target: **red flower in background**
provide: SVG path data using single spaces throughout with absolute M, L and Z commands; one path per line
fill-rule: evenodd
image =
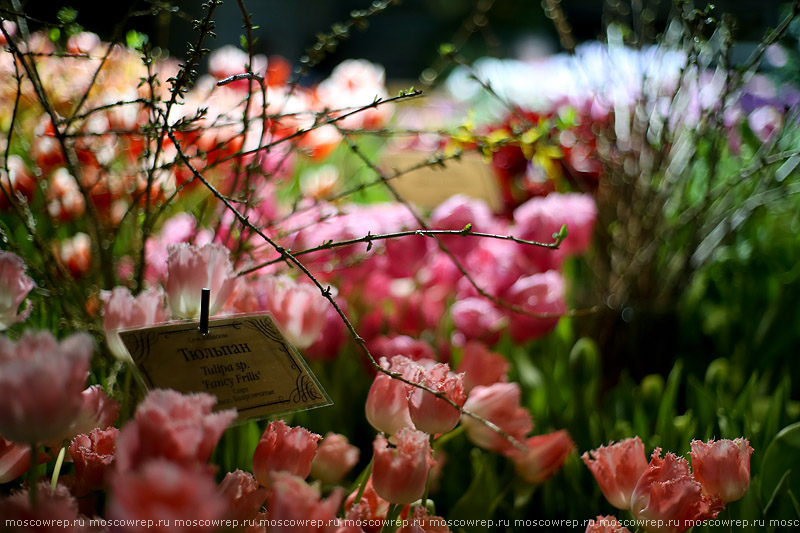
M 516 448 L 510 449 L 507 453 L 514 461 L 517 473 L 528 482 L 534 484 L 542 483 L 555 473 L 561 466 L 574 447 L 572 440 L 566 430 L 560 430 L 552 433 L 530 437 L 525 443 L 528 451 L 523 453 Z

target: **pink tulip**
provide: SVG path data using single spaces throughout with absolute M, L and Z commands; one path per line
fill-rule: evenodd
M 464 264 L 471 277 L 479 287 L 491 295 L 498 296 L 508 289 L 518 278 L 532 272 L 530 266 L 525 258 L 520 252 L 517 244 L 510 241 L 488 238 L 476 239 L 476 241 L 471 248 Z M 458 281 L 458 298 L 479 297 L 479 292 L 465 276 Z M 497 232 L 508 233 L 508 228 L 498 228 Z
M 615 507 L 619 509 L 629 509 L 632 493 L 641 475 L 647 467 L 644 445 L 639 437 L 633 437 L 615 444 L 611 443 L 608 447 L 603 446 L 582 455 L 582 459 L 594 476 L 607 500 Z
M 385 241 L 386 270 L 389 275 L 395 278 L 411 278 L 415 277 L 416 273 L 422 266 L 427 256 L 431 240 L 430 238 L 421 236 L 414 235 L 400 238 L 389 239 Z
M 462 358 L 456 370 L 464 375 L 464 388 L 468 393 L 477 386 L 487 386 L 499 382 L 507 382 L 507 376 L 510 366 L 507 360 L 501 355 L 491 351 L 482 343 L 475 341 L 470 341 L 464 346 Z
M 16 343 L 4 337 L 0 338 L 0 398 L 7 407 L 0 410 L 0 434 L 13 441 L 22 444 L 38 444 L 58 439 L 66 433 L 79 415 L 83 401 L 82 393 L 88 372 L 93 343 L 87 334 L 74 334 L 59 343 L 49 332 L 26 332 Z
M 106 485 L 107 479 L 116 456 L 116 439 L 120 431 L 113 427 L 103 429 L 95 429 L 87 434 L 78 435 L 69 446 L 69 452 L 74 464 L 75 472 L 75 481 L 73 492 L 81 496 L 93 490 L 102 490 Z
M 117 469 L 111 481 L 111 499 L 107 512 L 107 518 L 118 521 L 118 531 L 133 533 L 161 533 L 198 531 L 191 521 L 223 519 L 226 511 L 226 500 L 218 491 L 210 469 L 186 467 L 164 459 L 152 459 L 134 469 Z M 187 522 L 186 526 L 180 528 L 178 520 Z M 153 521 L 148 528 L 147 520 Z
M 413 361 L 429 360 L 434 361 L 437 359 L 436 354 L 430 344 L 420 339 L 416 339 L 406 335 L 395 335 L 391 336 L 384 336 L 378 337 L 369 343 L 369 348 L 373 355 L 376 359 L 385 358 L 390 361 L 396 355 L 403 356 Z
M 273 488 L 268 500 L 269 520 L 266 533 L 291 532 L 305 533 L 328 532 L 332 533 L 335 529 L 334 522 L 342 497 L 342 492 L 340 488 L 335 489 L 327 498 L 321 499 L 319 491 L 305 483 L 302 479 L 287 472 L 275 473 Z
M 120 286 L 109 292 L 103 291 L 100 296 L 104 303 L 103 316 L 103 326 L 106 337 L 106 342 L 112 354 L 119 359 L 130 362 L 130 356 L 119 335 L 117 330 L 152 325 L 167 321 L 170 317 L 170 312 L 165 302 L 165 295 L 162 288 L 149 288 L 134 298 L 128 289 Z
M 30 311 L 30 301 L 21 313 L 19 307 L 35 285 L 34 281 L 26 275 L 26 265 L 21 257 L 11 252 L 0 251 L 0 331 L 7 329 L 12 325 L 26 319 Z
M 510 321 L 509 330 L 514 341 L 520 343 L 543 336 L 553 330 L 558 323 L 559 315 L 566 311 L 564 299 L 564 285 L 561 273 L 551 270 L 544 273 L 536 274 L 519 279 L 504 295 L 505 300 L 531 314 L 544 314 L 549 316 L 542 317 L 532 316 L 511 310 L 507 311 Z
M 561 466 L 574 447 L 572 440 L 566 430 L 560 430 L 552 433 L 530 437 L 525 443 L 528 452 L 522 453 L 514 447 L 507 453 L 514 461 L 517 473 L 530 484 L 541 484 L 555 473 Z
M 438 398 L 431 393 L 419 388 L 413 388 L 408 399 L 410 414 L 416 428 L 430 434 L 446 433 L 455 428 L 461 416 L 460 411 L 440 398 Z M 421 372 L 419 382 L 438 392 L 445 393 L 446 397 L 461 407 L 467 399 L 463 383 L 463 375 L 450 373 L 448 364 L 438 364 L 431 368 Z
M 641 521 L 648 521 L 646 526 L 649 533 L 679 533 L 687 530 L 697 523 L 716 517 L 723 505 L 720 500 L 703 496 L 701 484 L 692 476 L 686 460 L 668 452 L 662 459 L 660 449 L 656 448 L 653 452 L 650 462 L 637 483 L 631 497 L 631 511 L 635 519 Z
M 408 405 L 409 386 L 405 383 L 391 377 L 384 373 L 378 373 L 375 378 L 370 388 L 365 406 L 366 418 L 373 427 L 390 435 L 394 435 L 403 428 L 413 427 Z M 416 381 L 420 367 L 408 358 L 397 355 L 391 358 L 391 366 L 387 363 L 386 359 L 381 359 L 381 365 L 391 371 L 399 374 L 412 381 Z
M 197 221 L 190 213 L 182 212 L 165 221 L 158 234 L 148 239 L 145 245 L 145 278 L 149 283 L 154 285 L 167 279 L 167 261 L 169 254 L 168 249 L 170 245 L 182 243 L 190 243 L 199 246 L 209 243 L 213 239 L 210 231 L 198 227 Z
M 278 276 L 267 275 L 240 282 L 226 307 L 226 313 L 248 313 L 269 311 L 289 341 L 300 349 L 308 348 L 319 338 L 328 321 L 328 313 L 330 304 L 316 287 L 307 283 L 300 283 L 285 275 Z
M 750 457 L 754 450 L 749 444 L 748 439 L 739 438 L 732 441 L 727 439 L 716 441 L 712 440 L 706 443 L 696 440 L 691 442 L 691 451 L 692 465 L 695 477 L 700 483 L 704 492 L 707 496 L 719 498 L 724 504 L 741 499 L 748 490 L 750 481 Z
M 0 436 L 0 484 L 7 483 L 19 477 L 29 469 L 30 465 L 30 457 L 31 449 L 30 445 L 24 444 L 16 444 Z M 37 459 L 39 464 L 45 463 L 49 461 L 49 456 L 41 452 Z
M 166 459 L 178 464 L 190 466 L 207 462 L 213 449 L 224 431 L 236 417 L 236 410 L 228 410 L 211 413 L 216 400 L 214 396 L 203 393 L 184 395 L 172 390 L 156 390 L 150 392 L 139 405 L 132 420 L 123 427 L 117 441 L 118 469 L 123 470 L 134 468 L 148 460 L 158 458 Z
M 348 332 L 341 318 L 334 308 L 334 307 L 328 304 L 325 313 L 325 323 L 321 332 L 315 341 L 309 346 L 303 352 L 307 359 L 312 360 L 319 360 L 330 361 L 336 358 L 344 345 L 348 338 Z M 347 308 L 345 301 L 337 299 L 337 303 L 342 310 L 346 312 Z
M 299 283 L 285 276 L 275 277 L 270 276 L 265 278 L 260 290 L 259 298 L 264 300 L 264 308 L 272 313 L 290 342 L 300 349 L 307 348 L 317 340 L 326 324 L 326 316 L 330 303 L 323 297 L 318 288 L 306 283 Z
M 261 487 L 253 475 L 247 472 L 237 470 L 227 474 L 220 484 L 217 490 L 227 502 L 227 509 L 226 518 L 241 522 L 254 519 L 261 511 L 262 507 L 268 496 L 269 490 Z
M 517 383 L 496 383 L 489 386 L 478 386 L 472 389 L 463 408 L 492 422 L 512 437 L 519 441 L 523 441 L 525 437 L 533 428 L 533 422 L 528 411 L 520 405 L 521 389 Z M 468 438 L 476 445 L 486 449 L 502 453 L 509 450 L 513 445 L 505 438 L 481 422 L 467 415 L 462 415 L 462 423 L 465 427 Z
M 429 470 L 434 464 L 428 435 L 420 431 L 409 428 L 404 428 L 395 435 L 398 445 L 394 448 L 390 448 L 386 439 L 383 435 L 378 435 L 373 444 L 373 485 L 377 494 L 393 504 L 409 504 L 422 497 L 427 483 Z
M 565 223 L 568 229 L 568 236 L 561 244 L 558 251 L 529 245 L 518 245 L 523 253 L 542 270 L 555 269 L 559 268 L 564 257 L 583 253 L 588 248 L 597 216 L 597 209 L 592 195 L 575 193 L 567 194 L 552 193 L 543 197 L 535 197 L 520 206 L 514 211 L 515 235 L 522 239 L 545 243 L 554 242 L 553 234 L 558 232 Z
M 434 209 L 430 218 L 430 227 L 435 229 L 458 230 L 463 230 L 467 224 L 471 224 L 471 230 L 479 232 L 491 231 L 494 226 L 493 216 L 487 204 L 481 200 L 473 199 L 463 195 L 454 195 Z M 459 257 L 464 258 L 476 244 L 473 237 L 464 237 L 455 235 L 439 237 L 440 241 L 446 245 L 448 249 Z
M 312 462 L 310 475 L 326 484 L 338 484 L 357 463 L 359 459 L 360 451 L 358 447 L 352 445 L 345 436 L 333 433 L 327 433 L 323 439 Z
M 281 420 L 269 423 L 256 448 L 253 459 L 253 471 L 256 478 L 263 487 L 272 487 L 271 479 L 275 472 L 287 472 L 305 479 L 311 471 L 311 464 L 317 450 L 317 444 L 321 437 L 301 427 L 290 428 Z
M 589 521 L 585 533 L 630 533 L 630 531 L 626 528 L 613 516 L 598 516 L 594 519 Z
M 508 324 L 508 318 L 488 300 L 482 297 L 470 297 L 455 301 L 450 310 L 454 325 L 463 335 L 468 340 L 479 340 L 491 345 L 498 341 L 502 331 Z
M 167 263 L 168 277 L 166 291 L 170 308 L 175 316 L 182 318 L 195 318 L 200 315 L 201 293 L 203 288 L 210 288 L 210 297 L 209 314 L 214 315 L 222 308 L 233 290 L 236 279 L 227 249 L 219 244 L 210 243 L 200 247 L 183 243 L 169 246 Z
M 120 407 L 119 403 L 107 395 L 99 385 L 94 385 L 87 388 L 81 393 L 82 405 L 79 414 L 68 430 L 59 438 L 45 444 L 53 448 L 60 448 L 64 441 L 70 441 L 80 434 L 87 434 L 96 428 L 104 429 L 112 425 L 117 418 Z

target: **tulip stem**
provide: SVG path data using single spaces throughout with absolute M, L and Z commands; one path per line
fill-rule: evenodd
M 373 464 L 373 459 L 371 459 L 364 471 L 360 474 L 359 479 L 360 481 L 358 491 L 355 499 L 354 504 L 360 503 L 366 487 L 366 485 L 370 478 Z
M 66 451 L 66 447 L 62 446 L 59 453 L 55 464 L 54 469 L 51 480 L 51 488 L 56 489 L 58 479 L 60 472 L 61 467 L 62 467 Z
M 30 465 L 28 478 L 29 488 L 29 494 L 31 509 L 35 509 L 37 506 L 37 488 L 39 475 L 38 470 L 38 446 L 35 444 L 31 444 L 30 457 Z
M 426 509 L 430 485 L 431 477 L 431 469 L 429 469 L 427 475 L 425 487 L 421 500 L 422 507 Z M 430 435 L 430 442 L 431 450 L 433 450 L 434 442 L 434 435 Z
M 396 521 L 401 512 L 403 508 L 403 504 L 390 504 L 384 524 L 383 528 L 381 529 L 381 533 L 391 533 L 397 530 L 397 526 Z

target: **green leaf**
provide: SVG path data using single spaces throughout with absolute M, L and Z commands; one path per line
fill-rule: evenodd
M 476 532 L 489 532 L 488 524 L 481 525 L 480 521 L 489 519 L 493 513 L 495 505 L 493 496 L 498 493 L 497 481 L 493 470 L 487 462 L 486 454 L 477 449 L 473 449 L 471 454 L 473 474 L 473 480 L 469 487 L 453 508 L 449 518 L 453 520 L 475 520 L 478 525 L 464 526 L 463 530 L 469 533 Z
M 800 422 L 786 427 L 780 431 L 768 446 L 761 463 L 761 483 L 762 501 L 768 501 L 767 508 L 774 505 L 775 498 L 780 495 L 783 490 L 791 491 L 794 495 L 800 494 Z
M 676 415 L 676 410 L 677 398 L 680 385 L 682 370 L 682 362 L 677 360 L 674 366 L 668 377 L 667 382 L 662 400 L 659 406 L 656 424 L 656 433 L 661 436 L 663 445 L 670 450 L 672 442 L 670 439 L 674 432 L 674 419 Z

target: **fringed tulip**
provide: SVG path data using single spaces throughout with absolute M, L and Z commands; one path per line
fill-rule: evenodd
M 120 406 L 117 401 L 109 397 L 99 385 L 94 385 L 85 389 L 82 393 L 82 404 L 79 414 L 68 430 L 59 438 L 45 444 L 53 448 L 59 448 L 64 441 L 70 441 L 79 435 L 86 434 L 97 428 L 104 429 L 114 424 L 118 415 Z
M 626 528 L 613 516 L 598 516 L 594 519 L 590 520 L 584 533 L 630 533 L 630 531 Z
M 167 260 L 168 278 L 166 289 L 169 305 L 173 315 L 182 318 L 197 318 L 200 314 L 202 288 L 210 288 L 209 314 L 214 315 L 221 309 L 234 289 L 236 278 L 229 256 L 229 251 L 221 245 L 212 243 L 207 244 L 201 247 L 182 243 L 169 246 Z
M 622 441 L 616 444 L 612 443 L 608 446 L 603 446 L 582 455 L 582 459 L 594 476 L 605 497 L 614 507 L 625 510 L 630 508 L 631 495 L 641 475 L 647 467 L 647 462 L 644 445 L 639 437 L 634 437 Z
M 236 417 L 236 410 L 228 410 L 212 413 L 212 409 L 217 400 L 214 396 L 203 393 L 184 395 L 172 390 L 153 390 L 145 398 L 135 412 L 134 419 L 123 427 L 117 442 L 118 469 L 123 470 L 134 468 L 148 460 L 156 458 L 163 458 L 182 465 L 192 465 L 206 463 L 223 432 Z
M 701 483 L 704 494 L 718 498 L 725 504 L 741 499 L 748 490 L 750 481 L 750 457 L 754 450 L 749 444 L 748 440 L 743 438 L 732 440 L 725 439 L 717 441 L 713 440 L 706 443 L 696 440 L 691 442 L 691 450 L 692 466 L 695 478 Z
M 518 474 L 530 484 L 540 484 L 554 474 L 562 465 L 575 446 L 566 430 L 560 430 L 552 433 L 530 437 L 525 443 L 528 452 L 522 453 L 514 447 L 508 454 L 513 460 Z
M 462 358 L 456 370 L 464 375 L 464 388 L 468 393 L 477 386 L 488 386 L 498 382 L 507 382 L 507 376 L 510 366 L 509 362 L 499 353 L 492 352 L 482 343 L 475 341 L 470 341 L 464 345 Z
M 198 531 L 194 521 L 217 520 L 224 518 L 227 502 L 217 490 L 211 471 L 207 469 L 186 467 L 164 459 L 153 459 L 133 470 L 118 469 L 112 478 L 110 502 L 106 516 L 121 526 L 116 530 L 131 533 L 162 533 Z M 179 521 L 185 521 L 186 525 L 181 527 Z
M 261 511 L 262 507 L 268 496 L 269 490 L 261 487 L 253 475 L 247 472 L 237 470 L 227 474 L 218 487 L 218 491 L 227 502 L 227 509 L 226 518 L 241 522 L 254 519 Z
M 517 383 L 496 383 L 489 386 L 477 386 L 470 393 L 463 408 L 492 422 L 512 437 L 521 442 L 533 428 L 533 422 L 529 412 L 520 405 L 521 389 Z M 505 438 L 481 422 L 467 415 L 462 415 L 462 423 L 465 427 L 468 438 L 476 445 L 486 449 L 502 453 L 509 450 L 513 445 Z
M 452 430 L 457 425 L 461 415 L 460 411 L 442 399 L 435 396 L 431 393 L 420 388 L 413 388 L 408 400 L 410 415 L 416 428 L 430 434 L 446 433 Z M 462 408 L 466 399 L 463 382 L 463 375 L 450 373 L 448 364 L 438 364 L 431 368 L 421 372 L 419 382 L 424 385 L 438 392 L 444 393 L 446 397 Z
M 49 332 L 26 332 L 16 343 L 4 337 L 0 338 L 0 398 L 9 408 L 0 409 L 0 434 L 13 441 L 22 444 L 38 444 L 61 438 L 69 429 L 79 415 L 83 401 L 82 393 L 89 369 L 89 362 L 93 347 L 92 339 L 86 334 L 74 334 L 59 343 Z
M 265 278 L 260 288 L 263 292 L 258 297 L 264 301 L 264 309 L 271 312 L 290 342 L 300 349 L 307 348 L 317 340 L 326 324 L 326 314 L 330 305 L 315 286 L 305 283 L 299 283 L 286 276 L 271 276 Z
M 381 372 L 377 374 L 370 388 L 365 405 L 366 418 L 374 428 L 390 435 L 394 435 L 403 428 L 413 427 L 408 404 L 408 397 L 409 389 L 407 384 Z M 391 371 L 395 372 L 412 381 L 415 381 L 421 368 L 408 358 L 401 356 L 393 356 L 389 365 L 385 359 L 381 358 L 381 365 Z
M 413 512 L 410 517 L 404 520 L 404 525 L 396 531 L 398 533 L 449 533 L 450 531 L 446 520 L 438 516 L 430 516 L 426 508 L 421 506 L 413 507 Z
M 69 447 L 69 452 L 74 464 L 75 474 L 75 482 L 73 486 L 73 492 L 80 497 L 93 490 L 102 490 L 105 486 L 116 456 L 116 439 L 120 431 L 113 427 L 104 429 L 95 429 L 87 434 L 75 437 Z
M 692 476 L 686 460 L 668 452 L 662 459 L 660 449 L 656 448 L 647 467 L 638 481 L 631 497 L 631 511 L 635 519 L 641 522 L 648 533 L 680 533 L 703 521 L 714 518 L 723 507 L 720 500 L 703 496 L 701 484 Z
M 406 428 L 398 432 L 395 436 L 398 444 L 393 448 L 389 447 L 388 442 L 382 435 L 378 435 L 373 444 L 373 485 L 377 493 L 389 502 L 397 504 L 409 504 L 422 497 L 426 486 L 429 470 L 434 464 L 428 435 L 420 431 Z
M 227 313 L 248 313 L 269 311 L 289 341 L 300 349 L 308 348 L 319 338 L 328 321 L 328 311 L 331 306 L 316 287 L 310 284 L 298 282 L 287 276 L 277 276 L 267 275 L 240 282 L 226 308 Z
M 260 484 L 265 487 L 272 487 L 272 476 L 277 472 L 285 472 L 303 478 L 307 478 L 311 470 L 312 461 L 317 451 L 317 446 L 320 436 L 300 427 L 289 428 L 282 420 L 270 422 L 258 443 L 253 458 L 253 473 Z
M 266 533 L 291 532 L 305 533 L 328 532 L 332 533 L 335 529 L 334 523 L 338 509 L 342 499 L 342 490 L 338 487 L 326 499 L 321 499 L 319 491 L 315 488 L 310 486 L 298 477 L 285 472 L 275 473 L 273 488 L 268 500 L 269 520 Z
M 311 465 L 311 476 L 327 484 L 339 484 L 345 476 L 355 465 L 359 459 L 360 451 L 358 447 L 352 445 L 345 436 L 333 433 L 326 434 L 318 448 Z
M 11 326 L 26 319 L 30 311 L 29 301 L 24 310 L 20 313 L 20 306 L 35 285 L 34 281 L 26 275 L 26 265 L 21 257 L 11 252 L 0 251 L 0 331 L 6 330 Z
M 370 533 L 376 533 L 380 531 L 381 527 L 369 527 L 370 524 L 380 524 L 383 519 L 385 519 L 389 511 L 390 503 L 380 496 L 374 489 L 372 476 L 370 476 L 366 481 L 360 500 L 356 503 L 356 498 L 360 488 L 356 488 L 347 498 L 344 505 L 344 508 L 347 518 L 361 522 L 364 526 L 364 530 Z
M 197 246 L 201 246 L 211 241 L 213 237 L 211 232 L 199 226 L 195 217 L 188 213 L 182 212 L 165 221 L 157 235 L 153 235 L 145 243 L 145 279 L 152 285 L 166 281 L 168 275 L 167 268 L 167 261 L 169 254 L 169 246 L 184 243 L 191 243 Z
M 16 492 L 0 500 L 0 516 L 4 521 L 0 527 L 7 527 L 7 524 L 13 524 L 19 520 L 34 524 L 41 524 L 38 528 L 24 529 L 23 531 L 39 531 L 48 533 L 63 532 L 68 533 L 82 531 L 80 527 L 78 503 L 72 496 L 66 486 L 59 484 L 53 489 L 49 482 L 41 481 L 37 486 L 37 496 L 36 505 L 32 506 L 28 489 Z M 49 520 L 54 521 L 60 520 L 64 521 L 52 523 L 52 527 L 47 527 L 44 522 Z M 7 531 L 22 531 L 13 528 Z
M 165 302 L 165 294 L 161 288 L 149 288 L 134 298 L 126 287 L 116 287 L 112 291 L 100 293 L 104 303 L 103 314 L 103 326 L 106 338 L 106 342 L 112 354 L 119 359 L 130 362 L 130 356 L 119 335 L 118 330 L 128 328 L 147 326 L 167 321 L 170 317 L 170 312 Z

